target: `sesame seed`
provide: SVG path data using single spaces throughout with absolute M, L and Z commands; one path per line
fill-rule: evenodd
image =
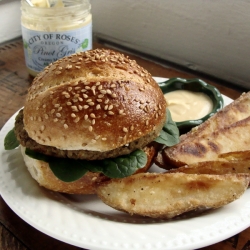
M 72 87 L 68 87 L 68 91 L 71 91 L 72 89 Z
M 44 131 L 45 130 L 45 126 L 43 124 L 40 128 L 41 131 Z
M 89 105 L 84 105 L 83 107 L 84 109 L 88 109 L 89 107 Z
M 66 67 L 66 69 L 71 69 L 72 67 L 73 66 L 68 64 Z
M 60 107 L 59 106 L 58 111 L 61 111 L 62 109 L 62 107 Z
M 86 101 L 87 103 L 92 102 L 92 99 L 87 99 Z
M 104 96 L 105 95 L 102 94 L 98 95 L 98 98 L 103 98 Z
M 94 106 L 96 104 L 94 102 L 90 102 L 88 103 L 90 106 Z
M 69 125 L 65 124 L 63 125 L 66 130 L 68 127 L 68 126 Z
M 58 121 L 58 118 L 54 118 L 53 121 L 56 122 Z
M 132 131 L 134 130 L 134 126 L 132 125 L 130 128 L 131 132 Z
M 105 94 L 108 92 L 105 90 L 100 90 L 100 93 Z
M 92 90 L 94 96 L 96 94 L 95 90 L 96 86 L 94 86 L 91 88 Z
M 96 101 L 100 103 L 101 101 L 102 103 L 102 99 L 97 99 Z
M 108 110 L 112 110 L 113 109 L 113 105 L 109 105 Z
M 87 94 L 83 94 L 84 99 L 85 98 L 88 98 L 88 95 Z
M 87 120 L 88 119 L 88 115 L 87 114 L 84 116 L 84 120 Z
M 101 109 L 101 108 L 100 104 L 97 104 L 96 108 L 97 110 Z
M 73 113 L 71 113 L 71 117 L 74 118 L 76 118 L 76 115 Z
M 114 112 L 110 111 L 108 111 L 109 116 L 110 115 L 114 115 Z
M 71 108 L 73 111 L 78 112 L 78 110 L 77 106 L 71 106 Z
M 108 139 L 104 137 L 100 140 L 106 141 Z
M 52 109 L 51 112 L 52 115 L 55 111 L 55 109 Z
M 90 127 L 88 128 L 91 133 L 93 131 L 93 127 L 92 126 L 88 126 Z
M 75 120 L 74 118 L 74 122 L 77 123 L 80 119 L 78 116 Z
M 49 118 L 48 114 L 43 115 L 45 116 L 45 119 L 48 119 Z
M 92 126 L 93 125 L 95 124 L 95 120 L 94 118 L 91 122 Z
M 126 127 L 125 127 L 123 127 L 123 132 L 126 132 L 127 134 L 128 130 Z
M 92 139 L 91 141 L 92 143 L 96 143 L 96 140 Z
M 65 103 L 69 106 L 71 106 L 73 104 L 70 102 Z
M 61 117 L 61 114 L 60 113 L 56 113 L 56 117 L 59 117 L 57 118 Z
M 84 108 L 80 105 L 78 105 L 78 109 L 81 110 Z

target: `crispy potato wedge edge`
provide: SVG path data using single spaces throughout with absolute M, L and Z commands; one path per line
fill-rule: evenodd
M 218 208 L 236 200 L 244 193 L 248 186 L 250 179 L 249 175 L 239 174 L 214 175 L 206 174 L 165 173 L 143 173 L 121 179 L 114 179 L 100 184 L 97 188 L 96 193 L 102 201 L 114 209 L 126 212 L 132 215 L 134 214 L 154 218 L 162 218 L 169 219 L 187 212 L 199 209 L 211 209 Z

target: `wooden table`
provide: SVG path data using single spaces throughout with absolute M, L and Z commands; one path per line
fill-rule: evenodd
M 25 97 L 32 78 L 28 74 L 25 66 L 23 53 L 22 40 L 20 39 L 0 45 L 0 129 L 6 122 L 17 110 L 23 106 Z M 0 196 L 0 250 L 24 250 L 28 249 L 35 250 L 52 250 L 56 249 L 71 250 L 81 249 L 80 248 L 63 243 L 40 232 L 32 227 L 16 215 L 8 206 Z M 154 76 L 164 77 L 169 78 L 173 77 L 194 78 L 198 77 L 217 87 L 222 93 L 233 99 L 239 97 L 242 91 L 233 88 L 229 86 L 225 86 L 225 82 L 209 79 L 196 73 L 185 72 L 170 64 L 163 66 L 160 64 L 136 55 L 126 52 L 131 58 L 136 60 L 139 64 L 145 68 Z M 250 249 L 250 227 L 242 232 L 226 240 L 202 249 L 205 250 L 225 250 L 223 249 L 232 250 L 245 250 Z M 99 42 L 94 44 L 94 48 L 101 47 L 105 47 L 108 45 Z

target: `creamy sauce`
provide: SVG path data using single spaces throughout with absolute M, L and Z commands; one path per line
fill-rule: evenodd
M 207 95 L 200 92 L 194 92 L 183 90 L 177 90 L 164 94 L 164 96 L 167 102 L 167 106 L 171 113 L 172 118 L 174 122 L 179 122 L 187 120 L 195 120 L 199 119 L 203 117 L 212 111 L 213 107 L 213 103 L 212 101 Z

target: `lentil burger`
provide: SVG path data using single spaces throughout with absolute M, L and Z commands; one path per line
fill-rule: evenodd
M 52 190 L 69 193 L 95 193 L 95 185 L 100 182 L 109 178 L 102 173 L 89 170 L 80 178 L 74 181 L 66 182 L 57 178 L 52 171 L 47 161 L 40 157 L 32 157 L 27 153 L 27 149 L 33 152 L 54 158 L 67 159 L 73 159 L 77 162 L 83 160 L 99 162 L 100 160 L 128 155 L 138 150 L 143 149 L 147 156 L 147 161 L 144 170 L 149 167 L 155 150 L 151 143 L 159 134 L 166 119 L 166 103 L 163 95 L 158 85 L 149 73 L 134 61 L 115 51 L 102 49 L 97 49 L 72 55 L 59 60 L 46 67 L 42 72 L 37 75 L 29 89 L 24 108 L 17 116 L 15 126 L 15 133 L 20 144 L 25 162 L 33 178 L 37 180 L 40 185 Z M 106 163 L 105 168 L 110 168 Z

